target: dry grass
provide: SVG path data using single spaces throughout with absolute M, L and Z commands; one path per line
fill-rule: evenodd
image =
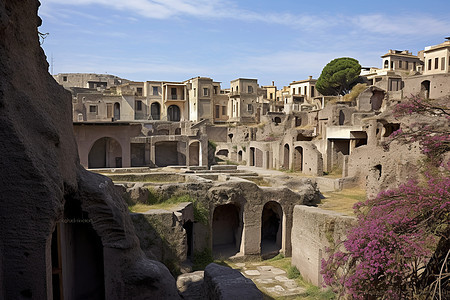
M 139 203 L 137 203 L 137 204 L 129 206 L 128 207 L 128 208 L 130 212 L 139 213 L 143 213 L 153 209 L 165 209 L 169 210 L 172 208 L 176 207 L 178 204 L 174 203 L 162 203 L 151 205 Z
M 353 209 L 354 204 L 360 201 L 364 201 L 366 198 L 366 193 L 364 189 L 360 188 L 349 188 L 341 191 L 333 192 L 327 192 L 323 194 L 325 198 L 319 206 L 322 209 L 335 211 L 347 215 L 354 216 Z

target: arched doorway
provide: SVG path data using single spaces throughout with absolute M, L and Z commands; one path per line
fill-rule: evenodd
M 303 149 L 301 146 L 297 146 L 294 150 L 293 165 L 294 172 L 295 171 L 302 171 L 303 169 Z
M 153 102 L 155 103 L 152 103 L 150 108 L 151 114 L 151 119 L 154 120 L 160 120 L 160 104 L 157 102 Z
M 426 80 L 421 83 L 421 87 L 420 96 L 424 98 L 424 99 L 428 99 L 430 94 L 430 81 L 428 80 Z
M 218 206 L 214 209 L 212 226 L 213 232 L 213 250 L 214 256 L 227 257 L 233 256 L 239 252 L 240 248 L 242 233 L 242 228 L 240 220 L 240 211 L 238 206 L 232 203 Z
M 249 163 L 250 166 L 255 166 L 255 149 L 254 147 L 250 147 L 249 160 L 250 160 Z
M 120 120 L 120 103 L 116 102 L 114 105 L 114 120 Z
M 109 137 L 104 137 L 99 139 L 94 143 L 89 152 L 88 157 L 88 168 L 118 168 L 122 167 L 122 149 L 120 143 L 114 139 Z
M 261 221 L 261 255 L 268 256 L 266 255 L 274 256 L 278 254 L 282 246 L 282 228 L 283 212 L 280 204 L 274 201 L 270 201 L 265 204 L 262 212 Z
M 103 244 L 86 213 L 82 211 L 80 201 L 66 201 L 64 209 L 64 220 L 70 221 L 57 223 L 54 231 L 49 241 L 50 245 L 52 281 L 53 299 L 105 299 L 104 267 Z M 63 274 L 70 275 L 63 278 Z M 71 222 L 70 220 L 76 220 L 76 222 Z
M 243 153 L 241 149 L 238 153 L 238 162 L 241 162 L 243 157 Z
M 176 105 L 170 105 L 167 110 L 167 113 L 168 121 L 176 121 L 174 122 L 180 121 L 181 117 L 180 112 L 180 108 Z
M 199 166 L 200 164 L 200 156 L 201 158 L 200 152 L 201 148 L 200 147 L 200 143 L 197 141 L 193 142 L 189 145 L 189 165 L 192 166 Z
M 284 148 L 284 152 L 283 167 L 286 170 L 290 169 L 289 168 L 290 163 L 289 160 L 290 149 L 288 144 L 285 144 Z

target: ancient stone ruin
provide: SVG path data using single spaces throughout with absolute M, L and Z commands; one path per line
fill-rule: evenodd
M 64 297 L 76 299 L 132 299 L 179 299 L 174 279 L 163 264 L 148 259 L 142 251 L 125 203 L 108 178 L 86 171 L 79 163 L 71 116 L 71 95 L 56 83 L 48 72 L 48 65 L 39 44 L 38 27 L 41 21 L 37 15 L 39 2 L 34 0 L 26 1 L 7 0 L 0 3 L 0 135 L 1 139 L 0 184 L 0 292 L 0 299 L 52 299 L 54 295 L 64 292 Z

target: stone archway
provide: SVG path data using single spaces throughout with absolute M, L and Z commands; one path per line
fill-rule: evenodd
M 168 121 L 173 121 L 177 122 L 180 121 L 181 118 L 180 109 L 177 105 L 170 105 L 167 110 L 167 115 Z
M 261 255 L 266 256 L 268 255 L 273 256 L 277 255 L 281 249 L 282 245 L 282 228 L 283 212 L 282 208 L 280 204 L 274 201 L 270 201 L 265 204 L 262 212 L 261 221 Z
M 303 147 L 299 146 L 298 146 L 294 148 L 293 166 L 294 171 L 302 171 L 303 169 Z
M 250 149 L 249 156 L 249 166 L 255 166 L 255 148 L 253 147 L 248 148 Z
M 199 141 L 194 141 L 196 142 L 192 142 L 189 146 L 189 165 L 192 166 L 198 166 L 200 165 L 200 161 L 201 155 L 200 153 L 201 149 Z
M 217 151 L 216 155 L 219 156 L 221 156 L 228 157 L 229 153 L 228 149 L 219 149 L 221 150 Z
M 421 82 L 421 87 L 420 96 L 424 98 L 424 99 L 428 99 L 430 95 L 430 81 L 428 80 L 426 80 Z
M 155 103 L 152 103 L 150 108 L 151 114 L 151 119 L 154 120 L 160 120 L 160 104 L 157 102 L 153 102 Z
M 229 257 L 238 253 L 240 249 L 242 233 L 242 228 L 240 218 L 240 209 L 235 203 L 231 203 L 229 204 L 219 205 L 214 209 L 212 226 L 213 238 L 213 252 L 215 256 Z
M 286 170 L 288 170 L 290 165 L 289 158 L 290 152 L 290 148 L 288 144 L 286 144 L 284 145 L 283 158 L 283 168 Z
M 94 143 L 89 152 L 88 157 L 88 168 L 118 168 L 122 167 L 122 150 L 121 146 L 119 142 L 113 138 L 108 137 L 104 137 L 99 139 Z

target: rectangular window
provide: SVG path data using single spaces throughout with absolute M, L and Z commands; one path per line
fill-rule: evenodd
M 214 94 L 217 94 L 217 91 L 218 87 L 216 86 L 213 87 L 214 91 L 213 89 Z
M 137 96 L 142 96 L 143 92 L 143 89 L 140 87 L 138 87 L 137 90 Z
M 67 76 L 63 76 L 63 81 L 67 81 Z
M 220 117 L 220 107 L 221 106 L 217 105 L 215 107 L 215 117 L 218 118 Z
M 98 113 L 98 109 L 96 105 L 90 105 L 89 107 L 89 111 L 90 113 L 94 113 L 96 114 Z
M 309 96 L 314 97 L 315 95 L 315 90 L 314 86 L 311 86 L 311 95 Z
M 439 59 L 440 58 L 435 58 L 435 69 L 438 69 Z
M 177 89 L 175 88 L 171 88 L 171 98 L 172 100 L 176 100 L 177 98 Z
M 151 87 L 153 88 L 153 95 L 158 95 L 159 94 L 158 87 L 156 86 Z
M 270 93 L 270 98 L 272 101 L 273 97 L 273 93 Z
M 203 96 L 209 96 L 209 89 L 207 88 L 203 88 Z
M 142 111 L 142 102 L 141 100 L 137 100 L 136 103 L 136 110 L 138 111 Z
M 252 104 L 248 104 L 247 108 L 248 112 L 252 112 L 253 110 L 253 105 Z
M 293 87 L 293 92 L 291 93 L 295 94 L 296 89 L 294 88 Z M 299 87 L 299 89 L 300 89 L 300 88 Z
M 430 58 L 428 61 L 428 70 L 431 70 L 432 66 L 432 61 Z
M 113 117 L 112 108 L 112 103 L 107 103 L 107 118 L 111 118 Z
M 399 64 L 399 68 L 402 68 L 402 61 L 400 59 Z
M 307 86 L 304 86 L 304 95 L 307 95 Z
M 227 113 L 227 107 L 226 106 L 222 106 L 222 115 L 226 115 Z
M 445 70 L 445 57 L 442 57 L 441 60 L 441 70 Z
M 253 93 L 253 87 L 252 86 L 248 86 L 248 93 Z

